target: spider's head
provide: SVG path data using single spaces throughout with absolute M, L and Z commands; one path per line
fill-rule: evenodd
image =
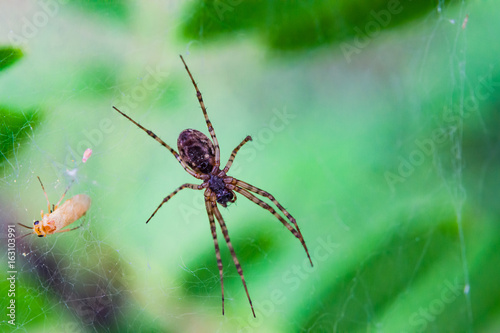
M 217 202 L 223 206 L 223 207 L 227 207 L 227 203 L 229 202 L 233 202 L 237 199 L 236 198 L 232 192 L 232 191 L 225 189 L 216 194 Z

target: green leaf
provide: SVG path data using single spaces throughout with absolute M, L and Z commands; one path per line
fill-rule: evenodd
M 214 39 L 223 35 L 234 35 L 244 33 L 257 33 L 269 48 L 277 50 L 298 50 L 327 45 L 356 37 L 365 40 L 369 40 L 378 35 L 380 31 L 400 25 L 427 14 L 436 6 L 430 2 L 389 2 L 380 0 L 372 1 L 359 0 L 353 1 L 334 1 L 330 0 L 310 1 L 263 1 L 259 0 L 245 1 L 213 0 L 198 0 L 190 3 L 186 9 L 187 17 L 182 28 L 182 34 L 187 39 Z
M 0 71 L 1 71 L 10 66 L 20 59 L 23 55 L 22 51 L 20 49 L 9 47 L 0 47 Z
M 8 159 L 21 147 L 21 143 L 27 138 L 27 135 L 33 127 L 38 118 L 38 113 L 33 110 L 23 111 L 15 111 L 4 106 L 0 106 L 0 166 Z

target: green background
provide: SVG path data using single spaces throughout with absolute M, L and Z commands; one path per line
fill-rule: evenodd
M 55 332 L 129 332 L 495 332 L 500 329 L 499 238 L 500 84 L 498 3 L 449 1 L 186 1 L 46 1 L 2 4 L 0 20 L 0 210 L 2 244 L 6 244 L 7 225 L 19 222 L 29 225 L 47 205 L 36 176 L 42 179 L 51 202 L 55 204 L 73 179 L 67 198 L 82 192 L 92 197 L 92 206 L 76 231 L 40 238 L 30 236 L 17 241 L 16 328 L 9 325 L 3 312 L 0 321 L 1 331 Z M 196 95 L 178 54 L 183 55 L 203 95 L 220 144 L 223 163 L 246 134 L 255 139 L 242 148 L 229 174 L 271 192 L 298 221 L 315 266 L 311 268 L 300 242 L 269 213 L 242 197 L 222 212 L 244 273 L 257 316 L 253 319 L 243 287 L 219 229 L 219 241 L 224 266 L 225 316 L 221 315 L 220 284 L 213 243 L 201 191 L 180 191 L 146 226 L 145 221 L 165 196 L 185 182 L 197 183 L 164 148 L 112 109 L 114 104 L 175 148 L 180 131 L 192 127 L 208 134 Z M 0 282 L 2 309 L 9 299 L 6 278 Z M 2 246 L 2 272 L 8 273 L 6 247 Z M 86 164 L 81 160 L 85 148 L 94 150 Z M 30 231 L 17 227 L 18 236 Z

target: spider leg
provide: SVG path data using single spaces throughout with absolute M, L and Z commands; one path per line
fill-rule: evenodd
M 164 198 L 160 204 L 146 222 L 147 224 L 151 219 L 157 212 L 162 206 L 165 203 L 169 200 L 182 189 L 188 188 L 196 190 L 200 190 L 207 186 L 202 184 L 201 185 L 191 184 L 185 183 L 187 184 L 184 184 L 179 187 L 166 197 Z
M 217 138 L 216 137 L 215 132 L 212 125 L 210 120 L 209 119 L 204 103 L 201 92 L 199 90 L 196 83 L 195 82 L 190 71 L 183 58 L 181 54 L 180 57 L 187 71 L 196 90 L 198 100 L 205 118 L 207 126 L 213 142 L 215 149 L 215 167 L 219 168 L 220 164 L 220 150 Z
M 271 212 L 276 218 L 280 220 L 285 227 L 297 238 L 300 239 L 300 235 L 297 231 L 297 230 L 293 228 L 293 226 L 280 215 L 276 212 L 277 211 L 265 202 L 261 200 L 247 190 L 237 187 L 234 187 L 236 186 L 230 188 L 241 194 L 251 201 L 257 204 L 263 208 Z
M 62 196 L 58 202 L 55 206 L 55 208 L 53 205 L 53 211 L 57 209 L 59 206 L 59 205 L 65 196 L 69 189 L 72 185 L 74 182 L 74 180 L 73 180 L 66 189 Z
M 38 179 L 40 183 L 46 199 L 48 206 L 48 213 L 50 214 L 52 212 L 50 208 L 50 202 L 48 198 L 47 194 L 45 190 L 42 182 L 39 176 L 37 176 Z M 43 210 L 42 212 L 42 219 L 43 217 Z
M 228 172 L 236 156 L 236 155 L 242 146 L 249 141 L 253 140 L 252 139 L 251 136 L 247 136 L 232 152 L 230 157 L 224 169 L 222 170 L 226 173 Z
M 222 315 L 224 315 L 224 295 L 223 272 L 223 267 L 217 237 L 216 231 L 216 227 L 211 203 L 209 197 L 205 196 L 205 203 L 208 216 L 209 217 L 210 227 L 214 243 L 218 269 L 219 269 L 221 287 L 222 301 Z
M 161 144 L 163 146 L 169 150 L 179 162 L 186 172 L 187 172 L 194 177 L 199 179 L 203 178 L 200 175 L 196 173 L 187 166 L 182 160 L 177 152 L 167 144 L 153 132 L 143 127 L 143 126 L 136 122 L 127 115 L 119 110 L 115 107 L 113 106 L 114 109 L 137 126 L 144 131 L 151 137 Z
M 249 302 L 251 307 L 252 312 L 254 317 L 256 317 L 250 296 L 247 287 L 243 273 L 242 268 L 238 260 L 231 242 L 228 234 L 228 230 L 223 219 L 221 214 L 217 206 L 215 195 L 212 195 L 211 200 L 213 211 L 218 221 L 220 226 L 226 242 L 229 249 L 235 265 L 240 276 Z
M 269 193 L 249 184 L 239 180 L 233 178 L 232 185 L 235 185 L 234 190 L 240 193 L 246 197 L 250 200 L 271 212 L 277 218 L 299 239 L 305 250 L 312 267 L 313 264 L 303 237 L 296 221 L 274 197 Z M 265 197 L 272 201 L 280 210 L 294 225 L 296 230 L 293 229 L 273 208 L 249 192 L 250 191 L 256 193 Z

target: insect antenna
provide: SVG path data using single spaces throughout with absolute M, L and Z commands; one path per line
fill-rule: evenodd
M 16 237 L 16 240 L 19 240 L 24 238 L 28 236 L 29 235 L 33 234 L 35 232 L 30 232 L 32 233 L 28 233 L 18 237 Z M 19 225 L 25 228 L 30 229 L 34 229 L 31 227 L 29 227 L 21 223 L 16 223 Z

